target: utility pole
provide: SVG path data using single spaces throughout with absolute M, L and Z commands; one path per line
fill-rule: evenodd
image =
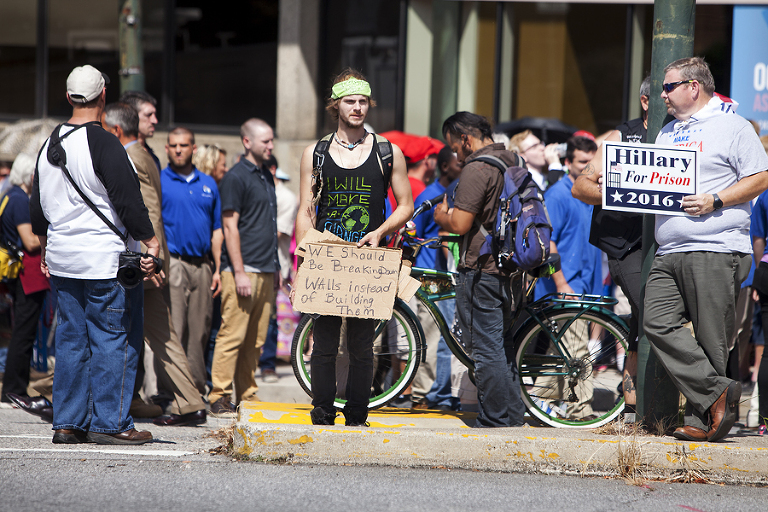
M 141 12 L 140 0 L 123 0 L 119 12 L 119 33 L 120 67 L 119 71 L 120 79 L 120 93 L 130 90 L 144 91 L 145 87 L 145 79 L 143 63 L 142 35 Z
M 693 56 L 693 50 L 695 19 L 695 0 L 654 0 L 654 25 L 652 45 L 651 74 L 651 94 L 649 108 L 647 141 L 652 143 L 663 126 L 667 115 L 667 111 L 660 94 L 664 77 L 664 66 L 678 59 Z M 678 413 L 679 393 L 652 351 L 646 336 L 642 329 L 643 311 L 641 307 L 640 323 L 641 329 L 638 357 L 637 411 L 647 426 L 662 424 L 676 426 Z M 645 214 L 643 224 L 643 259 L 642 278 L 643 284 L 642 297 L 645 297 L 645 286 L 657 246 L 655 242 L 654 230 L 655 216 Z

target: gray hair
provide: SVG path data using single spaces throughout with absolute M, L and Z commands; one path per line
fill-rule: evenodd
M 639 93 L 641 97 L 644 96 L 648 98 L 650 98 L 651 85 L 651 77 L 649 74 L 642 82 L 640 88 Z
M 708 65 L 703 58 L 697 57 L 679 59 L 667 65 L 664 69 L 664 73 L 677 68 L 681 77 L 685 80 L 696 80 L 701 86 L 705 93 L 711 96 L 714 93 L 715 87 L 714 79 Z
M 23 153 L 20 153 L 14 161 L 8 178 L 11 184 L 19 186 L 23 185 L 28 187 L 32 184 L 36 162 L 34 157 Z
M 106 124 L 113 126 L 119 126 L 127 137 L 138 137 L 138 131 L 139 119 L 138 112 L 130 104 L 117 102 L 107 105 L 104 110 Z

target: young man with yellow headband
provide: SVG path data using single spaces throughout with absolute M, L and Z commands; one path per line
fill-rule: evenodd
M 313 188 L 314 144 L 306 148 L 301 159 L 300 204 L 296 222 L 296 238 L 299 243 L 312 227 L 322 232 L 327 229 L 345 240 L 357 242 L 358 246 L 369 245 L 376 247 L 385 242 L 385 237 L 405 224 L 413 212 L 413 202 L 404 156 L 397 146 L 392 145 L 392 166 L 383 164 L 375 134 L 368 133 L 364 126 L 369 108 L 375 106 L 369 84 L 359 72 L 347 69 L 336 78 L 326 109 L 338 125 L 325 149 L 319 171 L 321 178 Z M 314 342 L 311 360 L 313 408 L 311 416 L 314 425 L 334 425 L 336 413 L 333 404 L 336 394 L 336 360 L 340 339 L 342 317 L 322 316 L 314 321 Z M 375 320 L 347 317 L 347 348 L 350 362 L 346 390 L 347 403 L 343 411 L 347 426 L 360 426 L 366 423 L 373 372 L 373 348 Z M 398 204 L 390 216 L 385 219 L 385 201 L 390 184 Z

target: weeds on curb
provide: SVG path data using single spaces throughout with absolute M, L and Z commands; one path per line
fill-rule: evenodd
M 684 446 L 677 445 L 674 456 L 681 466 L 681 468 L 676 471 L 676 475 L 666 480 L 667 482 L 688 483 L 712 483 L 698 468 L 699 464 L 698 462 L 690 458 Z

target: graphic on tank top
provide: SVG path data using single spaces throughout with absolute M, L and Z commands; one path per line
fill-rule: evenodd
M 346 169 L 338 167 L 331 158 L 326 158 L 323 172 L 325 181 L 318 213 L 318 230 L 322 231 L 327 230 L 346 241 L 357 242 L 369 232 L 380 226 L 383 221 L 383 192 L 384 186 L 381 170 L 375 157 L 375 151 L 372 151 L 368 159 L 357 169 Z

